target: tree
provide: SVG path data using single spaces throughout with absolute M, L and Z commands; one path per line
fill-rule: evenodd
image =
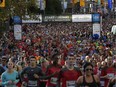
M 20 18 L 25 18 L 26 13 L 27 14 L 31 16 L 32 15 L 37 14 L 38 10 L 37 12 L 38 8 L 36 5 L 35 0 L 6 0 L 5 5 L 5 7 L 0 7 L 0 31 L 5 31 L 3 30 L 8 29 L 6 28 L 10 25 L 12 25 L 13 20 L 11 18 L 15 16 L 20 16 Z M 6 23 L 8 23 L 9 21 L 9 24 L 6 25 Z
M 51 14 L 55 15 L 53 14 L 58 15 L 62 13 L 62 9 L 61 2 L 60 0 L 46 0 L 46 6 L 45 10 L 46 14 L 49 14 L 47 15 Z
M 0 21 L 4 21 L 11 17 L 16 16 L 20 16 L 20 17 L 24 16 L 28 13 L 30 14 L 28 15 L 35 14 L 36 14 L 38 9 L 38 8 L 35 3 L 35 0 L 7 0 L 5 4 L 7 5 L 3 8 L 0 8 Z

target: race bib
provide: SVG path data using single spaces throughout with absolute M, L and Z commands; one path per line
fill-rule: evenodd
M 75 87 L 75 81 L 66 81 L 67 86 L 65 87 Z
M 114 73 L 109 73 L 108 75 L 110 79 L 114 77 Z
M 53 84 L 57 84 L 57 81 L 58 79 L 54 77 L 52 77 L 50 82 Z
M 116 83 L 112 86 L 115 87 L 116 87 Z
M 37 86 L 37 81 L 33 81 L 29 80 L 28 85 L 29 86 L 33 86 L 31 87 L 36 86 Z
M 101 86 L 104 87 L 105 82 L 104 81 L 100 81 Z

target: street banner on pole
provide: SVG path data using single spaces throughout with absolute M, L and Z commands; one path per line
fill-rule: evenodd
M 108 8 L 111 9 L 112 9 L 112 0 L 108 0 Z
M 80 5 L 81 7 L 85 7 L 85 0 L 80 0 Z
M 92 14 L 73 14 L 72 17 L 72 22 L 92 22 Z
M 34 15 L 28 16 L 30 15 L 25 15 L 25 17 L 22 17 L 22 23 L 42 23 L 42 15 Z
M 5 0 L 0 0 L 0 7 L 5 7 Z
M 101 4 L 101 0 L 97 0 L 98 5 L 100 6 Z
M 93 37 L 94 35 L 99 37 L 97 38 L 100 38 L 100 35 L 101 27 L 99 23 L 94 23 L 93 26 Z
M 14 26 L 14 34 L 15 40 L 21 40 L 22 38 L 22 26 L 17 24 L 15 25 Z

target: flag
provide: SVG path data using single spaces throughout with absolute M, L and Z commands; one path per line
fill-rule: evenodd
M 105 0 L 101 0 L 102 7 L 103 6 L 105 6 Z
M 66 9 L 67 7 L 67 1 L 65 0 L 63 2 L 63 8 Z
M 67 2 L 68 4 L 72 3 L 72 0 L 67 0 Z
M 5 7 L 5 0 L 0 0 L 0 7 Z
M 79 0 L 72 0 L 73 4 L 76 4 L 78 1 Z
M 85 7 L 85 0 L 80 0 L 80 5 L 81 7 Z
M 101 0 L 97 0 L 97 3 L 100 7 L 101 3 Z
M 45 10 L 46 5 L 46 1 L 44 0 L 40 0 L 40 8 L 41 10 Z
M 111 9 L 112 9 L 112 0 L 108 0 L 108 8 Z

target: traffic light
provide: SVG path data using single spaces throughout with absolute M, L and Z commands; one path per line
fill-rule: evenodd
M 0 0 L 0 7 L 5 7 L 5 0 Z

